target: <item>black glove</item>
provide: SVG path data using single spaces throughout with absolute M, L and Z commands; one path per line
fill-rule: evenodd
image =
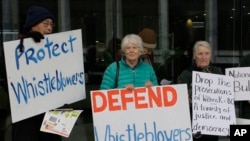
M 72 107 L 68 104 L 64 104 L 64 105 L 58 108 L 59 109 L 72 109 Z
M 20 42 L 18 46 L 20 52 L 23 52 L 24 48 L 23 41 L 23 37 L 22 39 L 21 37 Z
M 37 43 L 41 41 L 41 39 L 44 39 L 44 37 L 40 32 L 34 31 L 30 31 L 32 32 L 28 32 L 24 37 L 21 33 L 20 35 L 19 39 L 20 37 L 20 42 L 19 46 L 20 52 L 23 52 L 24 48 L 23 41 L 24 38 L 29 38 L 30 37 Z
M 33 38 L 33 40 L 37 43 L 41 41 L 41 39 L 44 39 L 44 37 L 40 32 L 34 31 L 30 31 L 32 32 L 28 32 L 25 37 L 25 38 L 29 38 L 29 37 Z

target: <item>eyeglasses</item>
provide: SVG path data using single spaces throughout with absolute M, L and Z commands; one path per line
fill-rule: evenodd
M 51 26 L 52 28 L 56 26 L 55 25 L 54 23 L 46 22 L 41 23 L 46 27 Z

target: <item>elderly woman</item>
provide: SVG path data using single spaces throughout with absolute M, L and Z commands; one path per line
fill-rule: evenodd
M 185 70 L 179 75 L 177 79 L 177 83 L 187 83 L 188 87 L 188 89 L 191 89 L 192 79 L 192 71 L 196 71 L 205 72 L 209 73 L 222 74 L 221 70 L 219 68 L 212 66 L 211 65 L 211 61 L 212 53 L 210 44 L 206 41 L 197 41 L 194 46 L 193 51 L 193 58 L 194 62 L 192 66 L 191 66 Z
M 212 66 L 211 65 L 211 61 L 212 53 L 210 44 L 206 41 L 197 41 L 194 46 L 193 49 L 193 58 L 194 62 L 192 66 L 191 66 L 185 70 L 179 75 L 177 79 L 177 83 L 186 83 L 188 87 L 189 97 L 190 102 L 190 106 L 191 116 L 192 114 L 192 100 L 191 102 L 192 96 L 192 91 L 191 93 L 192 87 L 192 71 L 198 71 L 202 72 L 218 74 L 222 74 L 221 70 L 219 68 Z M 204 135 L 198 137 L 197 134 L 195 134 L 193 140 L 194 141 L 216 141 L 218 140 L 218 136 Z
M 24 37 L 32 37 L 35 42 L 40 42 L 44 37 L 42 36 L 50 34 L 53 32 L 55 18 L 53 14 L 48 9 L 41 7 L 33 6 L 28 9 L 25 23 L 23 27 L 23 31 Z M 44 132 L 40 131 L 40 128 L 43 121 L 44 115 L 44 113 L 37 115 L 15 123 L 12 126 L 12 141 L 60 141 L 62 140 L 61 136 L 54 134 Z M 36 105 L 32 110 L 36 110 L 36 106 L 40 106 L 41 105 Z
M 154 71 L 152 67 L 148 64 L 143 62 L 140 58 L 140 57 L 143 52 L 142 40 L 138 35 L 134 34 L 129 34 L 124 37 L 121 44 L 121 49 L 123 56 L 121 60 L 116 63 L 117 62 L 114 62 L 107 67 L 104 73 L 103 79 L 101 84 L 100 89 L 104 89 L 123 88 L 132 89 L 135 87 L 143 87 L 141 86 L 149 87 L 153 86 L 158 85 L 157 79 Z

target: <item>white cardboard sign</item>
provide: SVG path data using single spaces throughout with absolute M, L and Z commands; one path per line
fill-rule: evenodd
M 160 141 L 167 140 L 192 141 L 191 125 L 187 89 L 187 84 L 180 84 L 178 85 L 171 85 L 157 86 L 149 88 L 142 87 L 136 88 L 132 91 L 129 91 L 125 89 L 117 89 L 107 90 L 91 91 L 91 97 L 93 117 L 95 141 L 110 141 L 119 140 L 130 141 L 149 140 Z
M 4 48 L 9 94 L 12 118 L 12 122 L 16 122 L 64 105 L 65 104 L 69 104 L 86 98 L 84 74 L 82 43 L 81 29 L 48 35 L 47 34 L 41 42 L 35 43 L 32 38 L 24 39 L 24 47 L 22 52 L 19 46 L 20 40 L 4 42 Z
M 193 71 L 192 77 L 192 106 L 193 110 L 192 119 L 192 128 L 194 133 L 199 132 L 199 130 L 202 134 L 215 135 L 228 136 L 230 133 L 229 129 L 231 124 L 236 124 L 235 110 L 234 101 L 233 82 L 233 78 L 228 76 L 208 73 L 199 72 Z
M 237 68 L 227 68 L 225 69 L 226 75 L 234 78 L 234 85 L 235 101 L 250 100 L 250 67 L 239 67 Z

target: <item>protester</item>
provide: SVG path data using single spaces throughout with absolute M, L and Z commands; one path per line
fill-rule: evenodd
M 144 50 L 144 52 L 141 57 L 143 60 L 145 62 L 151 65 L 154 63 L 154 59 L 153 50 L 156 48 L 157 44 L 157 40 L 155 31 L 150 28 L 143 28 L 139 33 L 138 35 L 142 38 Z
M 153 50 L 156 48 L 157 44 L 157 36 L 154 30 L 150 28 L 144 28 L 137 34 L 142 38 L 144 51 L 142 55 L 141 56 L 141 60 L 142 58 L 143 62 L 150 64 L 152 67 L 154 63 L 154 57 Z M 169 80 L 166 79 L 166 78 L 162 78 L 164 79 L 158 80 L 161 86 L 162 85 L 169 85 L 173 82 Z M 158 77 L 157 75 L 158 79 L 160 79 L 159 75 Z
M 191 120 L 192 118 L 192 71 L 196 71 L 210 73 L 218 74 L 222 74 L 221 69 L 211 65 L 211 62 L 212 52 L 210 44 L 206 41 L 197 41 L 194 46 L 193 49 L 193 57 L 194 63 L 188 68 L 183 71 L 182 72 L 178 77 L 177 79 L 177 83 L 181 84 L 182 83 L 186 83 L 188 87 L 189 98 L 191 115 Z M 193 141 L 217 141 L 218 139 L 218 137 L 219 136 L 194 134 L 193 137 Z
M 156 48 L 157 44 L 157 39 L 155 31 L 150 28 L 144 28 L 137 34 L 141 37 L 142 41 L 143 49 L 144 50 L 141 56 L 140 56 L 143 62 L 145 62 L 151 65 L 153 65 L 154 61 L 153 49 L 154 50 Z M 118 50 L 116 53 L 116 57 L 115 55 L 116 60 L 120 60 L 122 58 L 122 54 L 121 50 Z
M 20 49 L 21 52 L 22 50 L 22 42 L 23 38 L 29 37 L 33 38 L 35 42 L 40 42 L 42 38 L 43 39 L 44 39 L 44 35 L 49 34 L 51 34 L 53 30 L 55 19 L 52 13 L 46 9 L 42 7 L 31 6 L 27 12 L 25 24 L 24 23 L 22 34 L 23 32 L 23 36 L 21 36 Z M 43 120 L 44 114 L 41 114 L 36 116 L 14 123 L 12 129 L 12 140 L 15 141 L 61 141 L 61 136 L 53 134 L 42 132 L 40 130 L 41 125 Z
M 118 63 L 114 62 L 109 65 L 106 69 L 104 73 L 102 82 L 100 86 L 100 89 L 105 89 L 122 88 L 126 88 L 131 90 L 135 87 L 140 87 L 144 86 L 148 87 L 158 85 L 157 79 L 154 71 L 152 67 L 148 64 L 142 61 L 140 57 L 143 53 L 143 49 L 142 40 L 138 35 L 134 34 L 128 34 L 122 39 L 121 46 L 121 52 L 123 57 L 121 59 Z M 118 69 L 118 72 L 115 71 Z M 117 86 L 116 84 L 117 81 Z

